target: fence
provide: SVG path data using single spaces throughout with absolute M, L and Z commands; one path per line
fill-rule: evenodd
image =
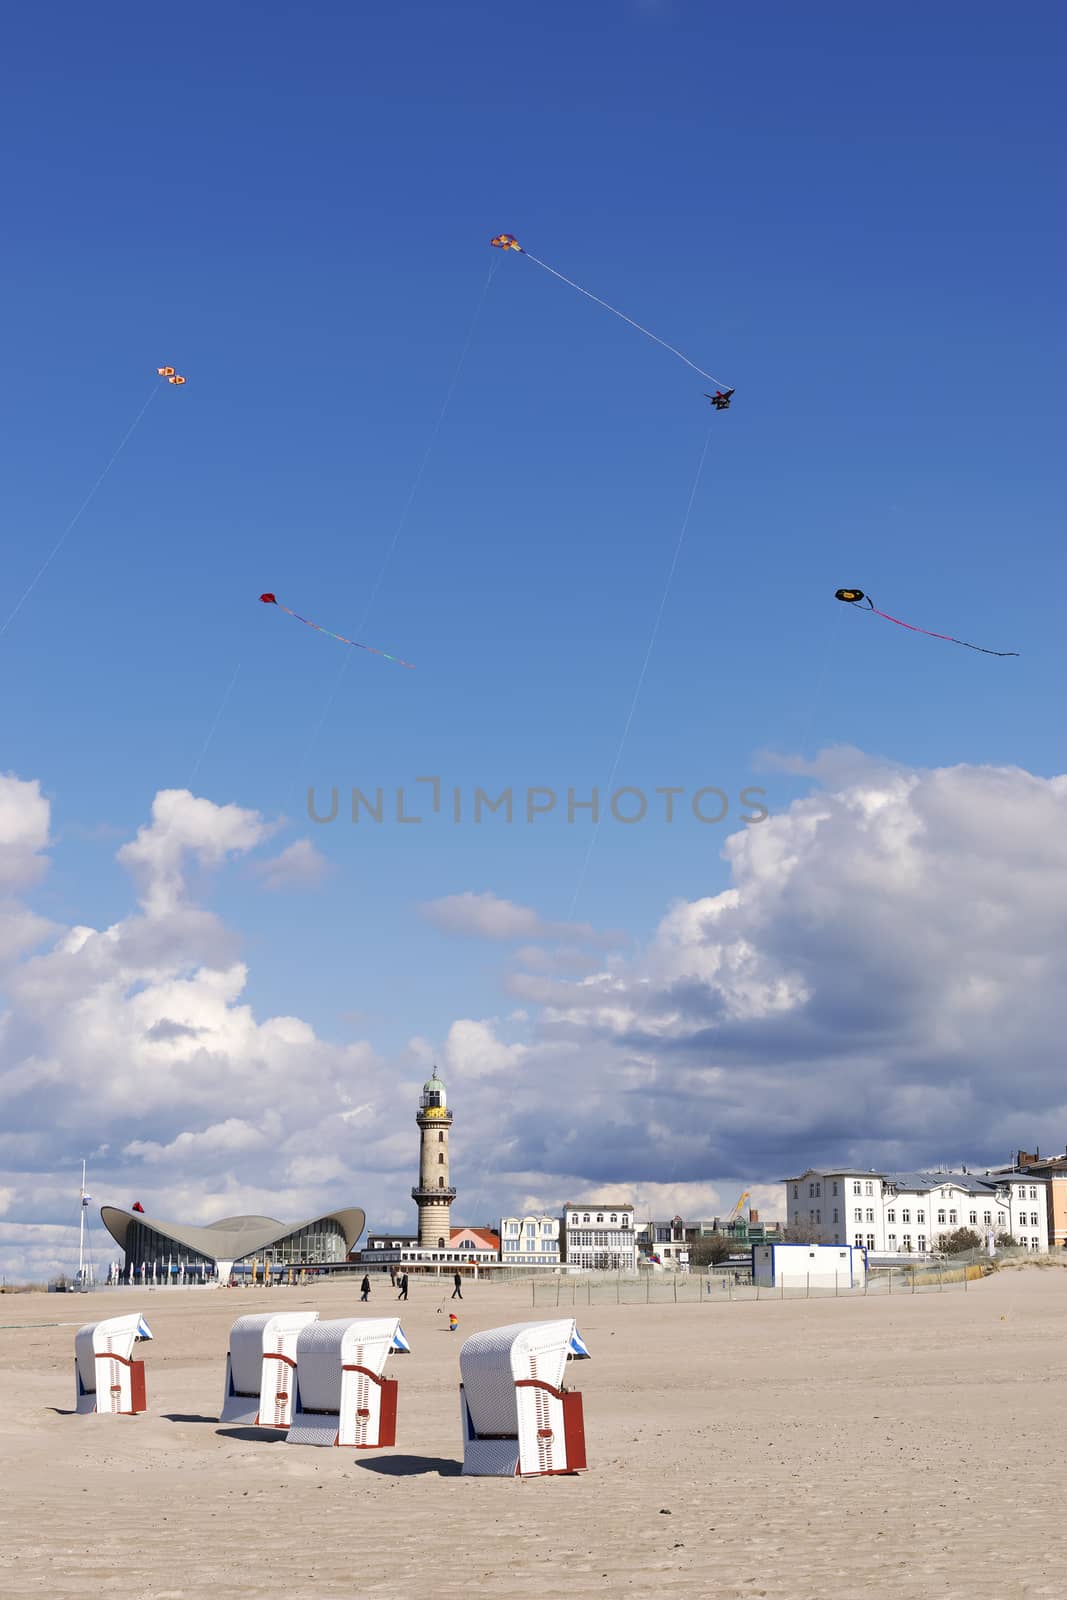
M 773 1286 L 734 1281 L 733 1275 L 714 1274 L 629 1277 L 586 1275 L 531 1282 L 531 1305 L 535 1308 L 566 1308 L 613 1303 L 627 1305 L 677 1303 L 728 1304 L 736 1301 L 785 1300 L 824 1298 L 860 1298 L 872 1295 L 909 1294 L 963 1290 L 990 1270 L 988 1265 L 934 1263 L 924 1266 L 896 1266 L 872 1270 L 865 1283 L 854 1288 L 843 1282 L 831 1286 L 803 1281 Z

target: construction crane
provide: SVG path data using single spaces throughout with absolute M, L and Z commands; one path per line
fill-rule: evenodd
M 724 1231 L 729 1228 L 741 1218 L 745 1202 L 750 1198 L 750 1191 L 744 1191 L 739 1197 L 735 1205 L 724 1226 Z

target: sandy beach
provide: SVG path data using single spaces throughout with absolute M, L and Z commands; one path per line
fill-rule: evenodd
M 499 1597 L 612 1595 L 854 1600 L 864 1595 L 971 1600 L 976 1590 L 1006 1600 L 1065 1595 L 1063 1423 L 1067 1272 L 1033 1269 L 999 1273 L 963 1293 L 757 1304 L 578 1307 L 577 1320 L 593 1359 L 570 1366 L 568 1382 L 583 1392 L 590 1470 L 579 1477 L 518 1481 L 459 1477 L 458 1346 L 474 1330 L 534 1317 L 528 1285 L 470 1285 L 453 1307 L 443 1286 L 416 1281 L 401 1316 L 414 1353 L 390 1364 L 400 1383 L 397 1449 L 375 1452 L 290 1447 L 264 1432 L 218 1425 L 229 1324 L 257 1309 L 316 1307 L 324 1317 L 359 1313 L 357 1285 L 241 1291 L 120 1291 L 83 1297 L 38 1294 L 2 1297 L 0 1443 L 3 1489 L 2 1591 L 9 1596 L 125 1596 L 138 1600 L 283 1596 Z M 148 1413 L 127 1419 L 72 1416 L 74 1324 L 131 1309 L 143 1309 L 156 1339 L 146 1346 Z M 396 1303 L 386 1280 L 376 1280 L 369 1311 L 389 1315 Z M 447 1333 L 447 1310 L 459 1311 L 459 1332 Z

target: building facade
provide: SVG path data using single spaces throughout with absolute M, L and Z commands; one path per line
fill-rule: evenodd
M 434 1066 L 431 1078 L 424 1084 L 416 1119 L 420 1132 L 419 1182 L 411 1191 L 418 1208 L 418 1233 L 420 1246 L 424 1249 L 447 1250 L 451 1233 L 451 1206 L 456 1197 L 456 1189 L 449 1184 L 449 1138 L 453 1117 L 447 1106 L 446 1090 Z
M 1048 1236 L 1050 1249 L 1067 1248 L 1067 1154 L 1041 1158 L 1038 1152 L 1030 1153 L 1019 1150 L 1013 1167 L 995 1169 L 995 1175 L 1009 1182 L 1031 1177 L 1045 1179 Z
M 561 1226 L 559 1219 L 541 1215 L 502 1218 L 500 1224 L 500 1261 L 503 1266 L 558 1268 L 561 1260 L 560 1251 Z
M 939 1251 L 942 1238 L 964 1227 L 976 1231 L 984 1242 L 989 1234 L 1010 1235 L 1016 1243 L 1037 1253 L 1048 1249 L 1047 1206 L 1043 1179 L 1017 1173 L 976 1175 L 968 1172 L 925 1173 L 810 1169 L 786 1182 L 787 1226 L 806 1231 L 814 1243 L 859 1245 L 876 1254 L 925 1255 Z
M 564 1210 L 564 1241 L 565 1261 L 568 1269 L 637 1272 L 637 1246 L 632 1202 L 624 1201 L 598 1204 L 567 1203 Z

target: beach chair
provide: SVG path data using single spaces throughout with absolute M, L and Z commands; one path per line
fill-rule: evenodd
M 145 1362 L 132 1359 L 136 1343 L 152 1339 L 153 1335 L 141 1314 L 133 1314 L 84 1325 L 75 1336 L 76 1413 L 81 1414 L 131 1415 L 143 1413 L 146 1408 Z
M 227 1359 L 225 1394 L 219 1422 L 287 1429 L 291 1423 L 298 1334 L 303 1328 L 319 1320 L 317 1310 L 291 1313 L 249 1315 L 238 1318 L 231 1329 Z
M 464 1452 L 463 1475 L 530 1476 L 573 1474 L 587 1468 L 581 1393 L 563 1389 L 566 1360 L 588 1358 L 588 1352 L 572 1318 L 516 1324 L 479 1333 L 467 1339 L 460 1351 L 461 1382 L 460 1393 Z
M 299 1331 L 296 1350 L 296 1381 L 292 1420 L 286 1443 L 322 1446 L 344 1446 L 365 1449 L 393 1446 L 396 1438 L 397 1382 L 382 1375 L 390 1353 L 411 1353 L 397 1318 L 349 1318 L 316 1322 Z

